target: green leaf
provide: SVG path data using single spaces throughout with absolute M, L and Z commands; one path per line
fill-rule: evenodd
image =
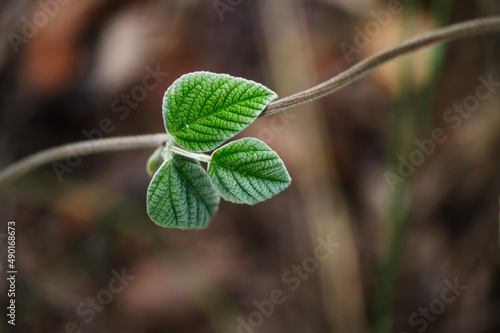
M 261 84 L 246 79 L 233 77 L 226 74 L 218 74 L 207 72 L 194 72 L 182 76 L 178 79 L 167 89 L 163 101 L 163 116 L 166 129 L 174 138 L 177 143 L 186 149 L 197 152 L 209 151 L 215 148 L 244 129 L 253 122 L 271 101 L 277 97 L 275 93 Z
M 211 161 L 208 168 L 208 173 L 213 183 L 223 198 L 231 202 L 253 204 L 267 199 L 278 193 L 290 185 L 291 179 L 283 162 L 277 154 L 263 142 L 255 138 L 246 138 L 234 141 L 218 149 L 212 154 Z
M 205 171 L 196 160 L 179 155 L 175 155 L 172 159 L 163 163 L 153 177 L 150 183 L 147 194 L 147 212 L 151 219 L 157 224 L 163 227 L 171 227 L 185 229 L 196 229 L 205 228 L 211 218 L 217 210 L 220 199 L 218 194 Z

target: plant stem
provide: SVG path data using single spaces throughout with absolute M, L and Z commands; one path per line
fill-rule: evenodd
M 332 78 L 318 85 L 306 90 L 270 103 L 267 107 L 260 115 L 260 117 L 267 116 L 284 110 L 297 105 L 311 101 L 332 93 L 346 86 L 362 77 L 381 65 L 395 58 L 432 44 L 439 42 L 452 41 L 462 38 L 469 37 L 500 30 L 500 16 L 493 16 L 491 17 L 477 19 L 455 24 L 428 32 L 414 37 L 385 50 L 379 52 L 371 56 Z
M 269 104 L 259 117 L 267 116 L 284 110 L 294 106 L 314 100 L 334 92 L 357 80 L 379 66 L 397 57 L 438 42 L 444 42 L 500 30 L 500 16 L 493 16 L 455 24 L 444 28 L 438 29 L 422 34 L 375 54 L 336 76 L 316 86 L 285 98 L 279 99 Z M 0 172 L 0 185 L 9 182 L 38 167 L 48 163 L 70 157 L 94 153 L 143 148 L 152 148 L 166 142 L 171 137 L 167 134 L 150 134 L 152 135 L 133 136 L 84 141 L 48 149 L 27 157 L 11 165 L 4 170 Z M 78 153 L 85 150 L 86 154 Z
M 207 155 L 203 154 L 199 154 L 187 151 L 178 147 L 174 146 L 167 147 L 171 152 L 191 158 L 195 159 L 202 162 L 209 163 L 210 163 L 211 159 L 211 157 Z
M 110 138 L 94 140 L 82 141 L 70 144 L 59 146 L 38 152 L 23 159 L 11 165 L 0 172 L 0 185 L 10 182 L 36 168 L 49 163 L 71 157 L 80 156 L 85 156 L 91 154 L 106 152 L 144 148 L 154 148 L 166 142 L 170 139 L 170 135 L 164 133 L 162 134 L 155 134 L 136 136 L 131 136 Z

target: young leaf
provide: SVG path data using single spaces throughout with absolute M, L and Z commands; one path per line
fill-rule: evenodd
M 285 167 L 283 162 L 277 154 L 263 142 L 255 138 L 244 138 L 225 145 L 213 152 L 208 169 L 208 173 L 213 183 L 223 198 L 231 202 L 253 204 L 267 199 L 278 193 L 287 187 L 290 183 L 291 179 Z
M 151 177 L 153 176 L 155 172 L 156 172 L 163 162 L 162 153 L 165 148 L 166 147 L 160 146 L 154 152 L 149 158 L 146 165 L 146 170 Z
M 171 227 L 185 229 L 196 229 L 205 228 L 211 218 L 217 210 L 220 198 L 218 194 L 205 171 L 196 160 L 179 155 L 175 155 L 172 159 L 163 163 L 153 177 L 150 183 L 147 194 L 147 212 L 151 219 L 157 224 L 163 227 Z
M 250 125 L 271 101 L 277 97 L 275 93 L 261 84 L 246 79 L 233 77 L 226 74 L 218 74 L 207 72 L 194 72 L 182 76 L 178 79 L 167 89 L 163 101 L 163 116 L 166 129 L 174 138 L 177 143 L 186 149 L 197 152 L 212 150 Z

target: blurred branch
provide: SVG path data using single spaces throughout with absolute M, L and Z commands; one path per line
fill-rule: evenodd
M 359 79 L 381 65 L 402 55 L 410 53 L 422 48 L 438 42 L 446 42 L 496 31 L 500 31 L 500 16 L 493 16 L 491 17 L 477 19 L 455 24 L 416 36 L 385 50 L 379 52 L 362 61 L 334 77 L 318 85 L 306 90 L 270 103 L 267 107 L 260 115 L 261 117 L 273 114 L 303 103 L 309 102 L 332 93 L 342 88 Z
M 455 40 L 496 31 L 500 31 L 500 16 L 493 16 L 459 23 L 425 33 L 412 38 L 380 52 L 362 61 L 336 76 L 316 86 L 285 98 L 279 99 L 269 104 L 265 110 L 261 113 L 260 117 L 267 116 L 303 103 L 309 102 L 334 92 L 357 80 L 379 66 L 402 55 L 407 54 L 435 43 Z M 0 185 L 7 183 L 40 166 L 69 157 L 104 152 L 133 149 L 155 147 L 169 139 L 169 134 L 153 134 L 149 135 L 122 137 L 87 141 L 74 143 L 45 150 L 25 158 L 11 165 L 4 170 L 0 172 Z M 85 150 L 85 154 L 78 153 Z
M 82 156 L 99 153 L 142 148 L 154 148 L 169 140 L 171 135 L 165 134 L 155 134 L 136 136 L 119 137 L 94 140 L 82 141 L 70 144 L 59 146 L 38 152 L 23 159 L 11 165 L 0 172 L 0 185 L 4 185 L 9 182 L 14 180 L 32 170 L 49 163 L 71 157 Z

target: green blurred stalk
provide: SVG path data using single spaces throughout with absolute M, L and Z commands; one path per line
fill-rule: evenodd
M 403 242 L 404 224 L 407 215 L 406 198 L 410 190 L 407 182 L 396 187 L 390 199 L 390 205 L 386 230 L 382 238 L 388 240 L 387 247 L 382 251 L 374 293 L 373 326 L 373 331 L 377 333 L 390 332 L 393 322 L 393 305 L 395 294 L 395 288 L 401 246 Z M 412 112 L 412 104 L 411 56 L 406 56 L 399 62 L 398 92 L 392 108 L 389 130 L 388 165 L 397 165 L 398 155 L 406 150 L 407 138 L 411 137 L 410 116 Z M 416 1 L 406 4 L 403 14 L 402 40 L 413 34 L 415 23 L 415 17 L 419 5 Z
M 388 165 L 398 165 L 398 155 L 406 156 L 410 152 L 412 138 L 427 131 L 436 90 L 437 88 L 445 54 L 445 45 L 432 48 L 429 64 L 431 76 L 429 80 L 421 90 L 415 93 L 411 73 L 411 59 L 408 55 L 399 64 L 398 93 L 391 112 L 390 131 L 388 150 Z M 374 294 L 373 315 L 373 331 L 379 333 L 390 332 L 394 321 L 393 317 L 396 286 L 400 258 L 406 236 L 406 221 L 408 221 L 410 204 L 413 191 L 411 179 L 407 179 L 405 183 L 399 184 L 391 195 L 388 218 L 388 224 L 386 232 L 387 246 L 381 257 Z M 402 40 L 411 36 L 415 30 L 416 16 L 421 5 L 417 1 L 406 4 L 403 16 Z M 448 17 L 451 10 L 452 1 L 434 0 L 431 5 L 431 9 L 439 26 L 443 25 L 448 21 Z
M 444 63 L 447 48 L 447 44 L 443 43 L 434 46 L 430 49 L 431 55 L 428 65 L 432 74 L 424 87 L 422 87 L 418 101 L 418 111 L 415 115 L 419 130 L 419 135 L 425 135 L 431 120 L 431 112 L 442 71 Z M 433 0 L 430 9 L 437 27 L 449 25 L 450 17 L 453 0 Z

